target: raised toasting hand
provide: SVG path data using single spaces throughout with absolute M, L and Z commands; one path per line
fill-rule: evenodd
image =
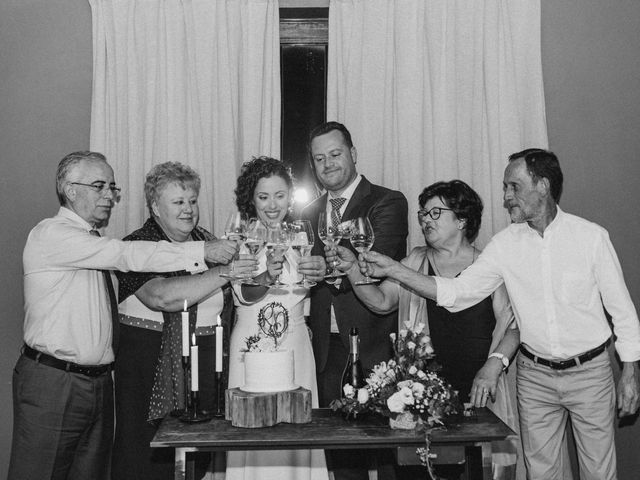
M 239 247 L 237 241 L 222 239 L 216 239 L 205 242 L 204 249 L 206 262 L 225 265 L 229 263 L 237 252 Z
M 400 262 L 398 262 L 387 256 L 377 252 L 369 251 L 367 252 L 361 252 L 360 257 L 358 262 L 361 273 L 366 276 L 381 277 L 393 276 L 392 273 L 394 269 L 401 266 Z
M 223 270 L 220 276 L 229 280 L 240 279 L 247 279 L 242 282 L 246 283 L 255 276 L 258 269 L 258 262 L 254 256 L 250 254 L 238 254 L 230 264 L 222 266 L 221 269 Z
M 298 259 L 297 269 L 299 274 L 303 274 L 308 282 L 314 283 L 321 281 L 325 278 L 326 267 L 326 263 L 324 258 L 320 256 L 305 256 Z

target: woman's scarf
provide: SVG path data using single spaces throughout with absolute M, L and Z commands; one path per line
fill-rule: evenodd
M 398 330 L 407 329 L 415 330 L 419 323 L 423 325 L 423 332 L 429 334 L 429 326 L 427 312 L 426 299 L 413 291 L 406 284 L 398 285 Z M 403 260 L 402 264 L 415 271 L 425 274 L 424 269 L 427 262 L 427 246 L 414 248 L 408 257 Z
M 160 352 L 154 378 L 149 407 L 148 421 L 152 422 L 164 418 L 172 409 L 185 409 L 184 370 L 182 363 L 182 345 L 181 312 L 163 312 L 164 324 Z M 191 241 L 205 241 L 215 239 L 212 234 L 203 229 L 196 227 L 191 234 Z M 196 303 L 188 307 L 189 332 L 195 332 L 198 304 Z M 172 272 L 172 276 L 180 276 L 189 275 L 187 271 Z

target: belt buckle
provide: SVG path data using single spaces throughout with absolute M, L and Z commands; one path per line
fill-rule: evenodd
M 86 376 L 93 377 L 94 377 L 98 376 L 98 372 L 97 368 L 88 367 L 82 366 L 78 366 L 77 369 L 78 369 L 78 373 L 80 373 Z
M 549 367 L 555 370 L 563 370 L 567 368 L 571 365 L 568 365 L 569 362 L 567 360 L 561 361 L 546 360 L 546 363 L 547 361 Z

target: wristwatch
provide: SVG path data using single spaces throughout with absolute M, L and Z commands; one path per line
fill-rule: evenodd
M 494 357 L 500 359 L 503 365 L 503 370 L 506 370 L 509 366 L 510 362 L 508 357 L 501 353 L 497 352 L 493 352 L 487 357 L 489 358 Z

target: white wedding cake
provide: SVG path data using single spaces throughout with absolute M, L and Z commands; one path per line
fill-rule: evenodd
M 281 351 L 253 351 L 245 352 L 244 357 L 244 363 L 245 383 L 240 389 L 246 392 L 259 393 L 287 391 L 299 388 L 295 383 L 294 370 L 294 358 L 292 350 L 283 350 Z
M 257 320 L 259 330 L 256 334 L 246 338 L 244 352 L 244 385 L 225 390 L 225 419 L 229 420 L 233 426 L 245 428 L 259 428 L 271 426 L 281 423 L 310 423 L 312 408 L 311 391 L 295 384 L 294 353 L 292 349 L 282 349 L 288 327 L 288 310 L 279 302 L 272 302 L 261 308 Z

